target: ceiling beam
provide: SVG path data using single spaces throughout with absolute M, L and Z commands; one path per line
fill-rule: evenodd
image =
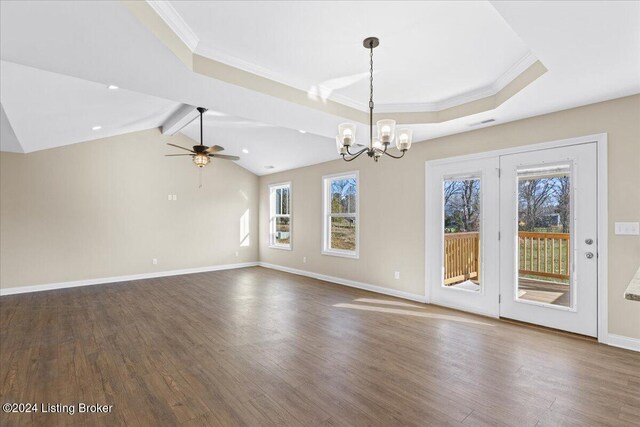
M 179 132 L 183 128 L 200 116 L 195 106 L 184 104 L 165 121 L 161 127 L 162 134 L 166 134 L 172 136 Z

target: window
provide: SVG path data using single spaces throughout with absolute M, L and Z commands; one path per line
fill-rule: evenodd
M 285 183 L 270 185 L 270 247 L 274 248 L 291 250 L 291 182 Z
M 323 177 L 324 192 L 323 209 L 323 254 L 348 257 L 358 258 L 359 241 L 358 208 L 358 171 L 344 174 L 327 176 Z

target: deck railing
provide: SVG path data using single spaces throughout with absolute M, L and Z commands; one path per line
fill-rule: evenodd
M 519 232 L 519 274 L 537 276 L 567 280 L 570 278 L 570 233 L 520 232 Z
M 543 278 L 552 278 L 566 280 L 570 279 L 570 233 L 518 232 L 519 275 L 537 276 Z M 480 237 L 479 232 L 465 232 L 463 233 L 445 233 L 444 237 L 445 251 L 444 261 L 445 265 L 445 273 L 444 282 L 445 286 L 462 282 L 467 280 L 480 278 Z
M 480 253 L 479 236 L 479 232 L 465 232 L 463 233 L 445 233 L 444 244 L 445 242 L 445 271 L 444 284 L 449 285 L 465 281 L 466 280 L 478 278 L 480 270 L 479 265 Z

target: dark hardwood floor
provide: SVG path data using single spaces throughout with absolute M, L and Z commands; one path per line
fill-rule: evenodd
M 366 425 L 511 425 L 515 426 L 582 425 L 638 425 L 640 418 L 640 354 L 596 343 L 592 340 L 415 303 L 257 267 L 11 296 L 0 297 L 0 402 L 76 404 L 80 402 L 113 405 L 112 413 L 68 415 L 64 413 L 0 414 L 0 425 L 99 425 L 186 426 L 217 425 L 355 426 Z

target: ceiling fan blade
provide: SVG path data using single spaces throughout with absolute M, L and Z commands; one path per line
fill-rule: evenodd
M 224 149 L 223 147 L 216 145 L 210 147 L 206 150 L 205 150 L 208 154 L 215 153 L 221 151 L 225 150 Z
M 188 151 L 192 153 L 194 153 L 194 151 L 190 149 L 174 144 L 170 143 L 167 143 L 167 145 L 168 145 L 182 149 Z
M 164 155 L 167 156 L 193 156 L 193 154 L 170 154 L 168 155 Z
M 213 157 L 222 159 L 231 160 L 240 160 L 240 157 L 236 156 L 227 155 L 217 154 L 210 154 L 209 157 Z

